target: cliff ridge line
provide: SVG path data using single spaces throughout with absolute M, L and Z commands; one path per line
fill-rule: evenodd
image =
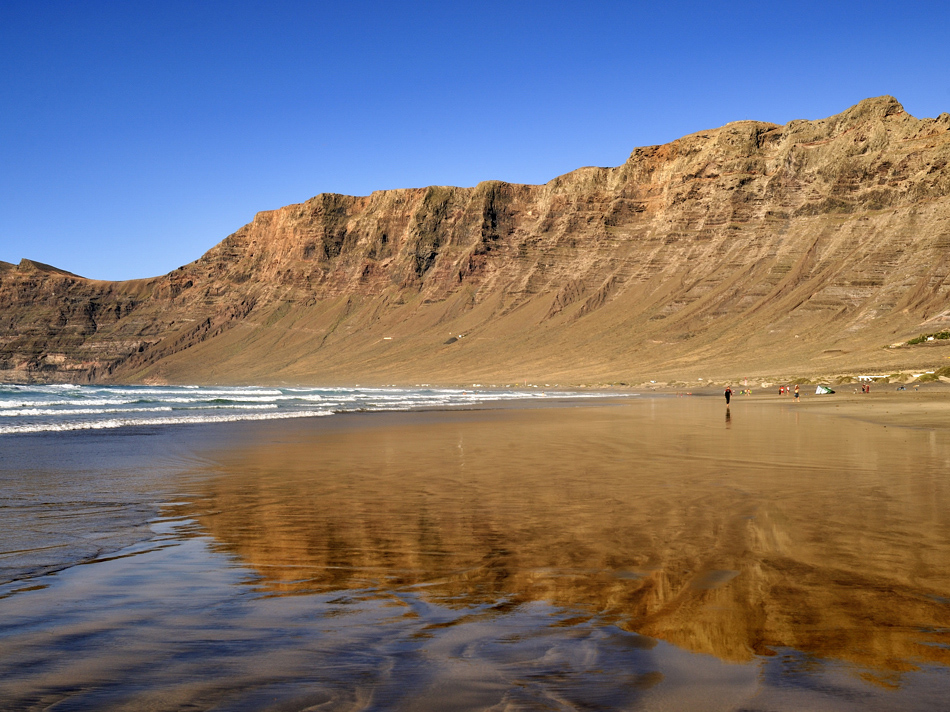
M 437 186 L 374 192 L 365 197 L 323 193 L 302 203 L 263 212 L 195 261 L 158 278 L 128 282 L 94 282 L 30 260 L 0 270 L 0 380 L 24 380 L 317 383 L 516 381 L 526 376 L 574 382 L 685 378 L 698 368 L 725 376 L 807 369 L 830 371 L 861 367 L 912 368 L 937 361 L 936 349 L 884 349 L 917 334 L 921 325 L 946 312 L 950 258 L 950 113 L 931 119 L 914 119 L 893 97 L 877 97 L 826 119 L 778 124 L 745 120 L 682 137 L 668 144 L 636 148 L 620 167 L 583 167 L 538 186 L 486 181 L 472 187 Z

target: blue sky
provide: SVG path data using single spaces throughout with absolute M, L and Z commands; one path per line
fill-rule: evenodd
M 869 96 L 894 95 L 918 118 L 950 111 L 950 3 L 818 2 L 777 3 L 657 2 L 398 2 L 57 2 L 0 0 L 0 260 L 37 259 L 94 279 L 128 279 L 162 274 L 192 260 L 262 211 L 305 200 L 323 191 L 365 195 L 373 190 L 434 184 L 473 185 L 487 178 L 538 184 L 582 165 L 620 165 L 635 146 L 665 143 L 682 135 L 742 118 L 783 122 L 829 116 Z

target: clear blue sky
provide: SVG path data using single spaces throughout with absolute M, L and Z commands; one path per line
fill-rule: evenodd
M 192 260 L 262 211 L 305 200 L 323 191 L 362 195 L 380 189 L 436 184 L 469 186 L 487 178 L 538 184 L 582 165 L 620 165 L 634 147 L 666 142 L 688 133 L 742 118 L 784 122 L 829 116 L 869 96 L 894 95 L 918 118 L 950 111 L 950 3 L 945 2 L 616 2 L 240 2 L 129 2 L 0 0 L 0 260 L 37 259 L 95 279 L 127 279 L 161 274 Z

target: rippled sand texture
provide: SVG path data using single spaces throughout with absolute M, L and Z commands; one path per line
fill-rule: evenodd
M 278 595 L 358 590 L 386 596 L 420 583 L 425 600 L 451 608 L 501 606 L 504 610 L 535 600 L 578 609 L 578 622 L 597 613 L 599 620 L 727 661 L 740 662 L 787 649 L 852 664 L 866 679 L 887 687 L 901 686 L 905 673 L 927 663 L 950 665 L 950 442 L 944 432 L 890 427 L 814 413 L 798 407 L 739 400 L 728 417 L 719 399 L 673 398 L 635 401 L 627 405 L 485 412 L 342 416 L 319 430 L 290 424 L 278 445 L 268 439 L 204 453 L 208 465 L 193 478 L 193 503 L 185 507 L 221 550 L 234 555 L 258 573 L 257 589 Z M 363 427 L 353 427 L 347 417 L 362 418 Z

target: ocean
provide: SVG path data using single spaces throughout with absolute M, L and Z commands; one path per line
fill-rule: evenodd
M 0 435 L 38 432 L 111 429 L 132 426 L 153 426 L 271 420 L 325 416 L 354 411 L 395 411 L 425 408 L 446 408 L 468 406 L 494 401 L 511 401 L 566 397 L 591 397 L 595 394 L 581 394 L 533 387 L 517 390 L 427 388 L 350 388 L 175 386 L 9 385 L 0 385 Z

